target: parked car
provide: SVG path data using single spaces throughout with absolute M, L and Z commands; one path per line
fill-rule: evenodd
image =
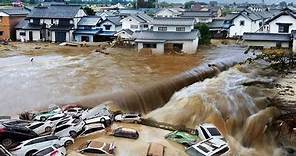
M 190 156 L 212 156 L 221 155 L 229 151 L 229 149 L 228 145 L 225 141 L 218 138 L 211 138 L 204 140 L 194 145 L 193 145 L 186 149 L 186 153 Z
M 79 135 L 81 136 L 85 136 L 90 134 L 97 133 L 105 132 L 105 128 L 104 124 L 99 123 L 97 124 L 93 124 L 85 125 L 84 131 Z
M 51 132 L 53 128 L 53 125 L 51 121 L 41 122 L 36 122 L 38 121 L 34 122 L 33 122 L 27 126 L 26 127 L 32 130 L 37 134 L 40 135 L 42 134 Z
M 115 147 L 113 143 L 110 144 L 101 142 L 93 141 L 88 141 L 79 148 L 79 152 L 83 154 L 90 155 L 113 155 L 114 153 L 114 151 Z
M 188 147 L 196 143 L 198 140 L 199 139 L 198 136 L 189 134 L 185 132 L 175 131 L 173 132 L 172 132 L 166 135 L 165 138 L 176 142 L 186 146 Z
M 34 118 L 33 120 L 36 121 L 45 121 L 50 117 L 54 116 L 54 115 L 62 113 L 62 111 L 59 107 L 55 107 L 53 108 L 49 111 L 42 112 L 37 114 Z
M 62 145 L 66 147 L 74 143 L 74 139 L 70 137 L 66 137 L 48 136 L 44 136 L 40 137 L 28 140 L 23 142 L 18 146 L 12 149 L 11 150 L 12 154 L 19 156 L 30 156 L 37 152 L 39 149 L 43 149 L 48 147 L 54 144 Z
M 0 123 L 3 123 L 7 125 L 18 126 L 26 126 L 30 124 L 31 122 L 32 121 L 25 120 L 11 119 L 2 119 L 4 120 L 0 120 Z
M 137 139 L 139 137 L 139 133 L 134 129 L 128 128 L 123 128 L 122 127 L 115 129 L 113 132 L 113 136 L 120 137 L 135 139 Z
M 0 126 L 0 142 L 4 147 L 8 149 L 12 147 L 13 145 L 25 140 L 31 139 L 39 136 L 38 135 L 33 131 L 30 129 L 23 126 L 17 126 L 9 124 L 3 123 L 1 123 Z
M 50 146 L 40 150 L 33 154 L 33 156 L 65 156 L 66 154 L 66 148 L 58 144 L 54 144 Z
M 81 122 L 74 124 L 70 123 L 64 124 L 60 126 L 56 127 L 56 128 L 53 132 L 52 134 L 58 136 L 71 136 L 73 138 L 77 137 L 84 129 L 85 123 L 86 122 L 82 121 Z
M 84 111 L 82 108 L 78 107 L 72 107 L 74 108 L 70 108 L 64 111 L 64 113 L 65 113 L 72 116 L 81 116 L 83 111 Z
M 65 124 L 76 124 L 82 121 L 81 118 L 78 117 L 78 118 L 70 116 L 71 117 L 64 118 L 59 121 L 56 125 L 56 127 L 58 127 Z
M 147 155 L 145 156 L 163 156 L 164 154 L 164 146 L 160 144 L 156 143 L 150 143 L 149 146 L 147 153 Z
M 60 121 L 71 117 L 72 116 L 67 116 L 67 115 L 63 113 L 58 113 L 60 114 L 57 114 L 48 118 L 47 121 L 49 121 L 53 123 L 51 124 L 55 127 L 56 126 L 59 121 L 60 123 Z
M 102 123 L 106 125 L 107 126 L 111 125 L 111 121 L 112 122 L 110 117 L 108 116 L 94 116 L 96 117 L 89 118 L 84 120 L 87 125 L 90 124 Z
M 126 122 L 135 123 L 139 123 L 141 122 L 141 118 L 139 114 L 135 113 L 136 114 L 119 114 L 114 117 L 114 120 L 118 122 Z
M 208 123 L 203 123 L 205 124 L 202 124 L 197 127 L 197 131 L 199 136 L 202 140 L 207 139 L 213 137 L 220 138 L 224 138 L 223 136 L 216 126 L 212 124 Z
M 1 145 L 0 146 L 0 156 L 12 156 L 12 155 L 6 148 Z

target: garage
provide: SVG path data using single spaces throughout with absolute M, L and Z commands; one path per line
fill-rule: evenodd
M 66 40 L 66 31 L 56 31 L 55 34 L 55 41 L 58 42 L 65 42 Z

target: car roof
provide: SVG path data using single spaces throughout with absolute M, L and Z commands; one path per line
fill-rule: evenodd
M 105 128 L 104 124 L 98 123 L 96 124 L 92 124 L 86 125 L 86 127 L 91 128 L 104 127 Z
M 134 129 L 121 127 L 119 128 L 117 128 L 117 129 L 128 132 L 136 133 L 137 131 Z
M 228 144 L 226 142 L 218 138 L 210 138 L 203 141 L 202 141 L 192 146 L 194 148 L 198 150 L 200 145 L 202 145 L 204 147 L 206 146 L 206 147 L 209 147 L 209 148 L 207 148 L 211 152 L 211 151 L 215 151 L 221 148 L 220 147 L 222 147 Z M 211 146 L 210 145 L 216 146 L 217 148 L 214 148 Z M 210 150 L 209 148 L 211 148 Z M 208 153 L 210 153 L 208 152 Z

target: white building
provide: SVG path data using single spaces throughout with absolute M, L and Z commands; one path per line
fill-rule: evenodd
M 162 9 L 155 14 L 156 17 L 176 17 L 182 14 L 178 9 L 170 8 L 164 8 Z
M 78 23 L 82 17 L 86 16 L 85 12 L 81 8 L 80 6 L 74 5 L 59 5 L 55 5 L 45 6 L 36 7 L 28 14 L 27 19 L 20 22 L 16 27 L 16 34 L 17 40 L 34 41 L 44 41 L 59 42 L 72 41 L 74 38 L 73 33 L 76 28 Z
M 134 32 L 134 31 L 143 30 L 147 30 L 149 29 L 151 24 L 150 23 L 152 22 L 153 18 L 145 14 L 142 14 L 141 13 L 137 14 L 131 15 L 121 20 L 122 25 L 122 29 L 129 29 Z
M 199 38 L 199 31 L 193 29 L 195 23 L 195 19 L 185 18 L 155 18 L 152 23 L 152 29 L 144 31 L 136 31 L 134 34 L 135 41 L 137 44 L 138 51 L 140 51 L 144 48 L 148 48 L 152 50 L 153 53 L 158 54 L 162 54 L 167 51 L 183 52 L 185 53 L 192 54 L 196 52 L 198 46 Z
M 287 8 L 287 9 L 282 10 L 279 14 L 268 20 L 265 24 L 267 29 L 266 28 L 265 32 L 272 33 L 290 33 L 293 31 L 291 30 L 296 30 L 296 13 L 291 10 Z

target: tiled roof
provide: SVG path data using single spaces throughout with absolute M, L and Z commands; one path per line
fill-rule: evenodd
M 193 30 L 190 32 L 167 32 L 149 31 L 136 31 L 133 36 L 136 40 L 164 40 L 168 41 L 185 40 L 192 40 L 196 39 L 199 35 L 199 31 L 197 30 Z
M 141 13 L 135 15 L 131 15 L 131 17 L 132 17 L 141 23 L 148 23 L 153 21 L 153 18 L 145 14 Z
M 92 30 L 94 29 L 86 30 L 77 30 L 72 33 L 76 34 L 85 34 L 92 35 L 99 34 L 102 30 L 102 28 L 98 28 L 100 29 L 96 29 Z
M 109 16 L 105 19 L 108 20 L 113 23 L 117 26 L 121 25 L 121 21 L 120 23 L 121 19 L 122 18 L 115 16 Z
M 243 39 L 246 41 L 286 41 L 286 42 L 291 40 L 291 34 L 287 34 L 271 33 L 244 33 L 243 35 Z
M 134 32 L 132 30 L 128 29 L 123 29 L 120 31 L 124 31 L 130 35 L 133 35 Z
M 42 27 L 42 25 L 36 25 L 30 24 L 28 20 L 23 20 L 19 22 L 15 27 L 16 29 L 31 30 L 40 30 Z
M 186 26 L 190 25 L 194 25 L 195 23 L 195 19 L 193 18 L 185 18 L 179 17 L 175 18 L 171 17 L 173 18 L 161 17 L 155 17 L 152 22 L 153 25 L 186 25 Z
M 210 23 L 208 24 L 210 25 L 208 25 L 210 29 L 229 29 L 231 25 L 230 23 L 227 23 L 225 19 L 215 19 Z
M 9 15 L 22 16 L 24 16 L 28 14 L 30 12 L 26 9 L 17 7 L 14 7 L 10 8 L 0 9 L 0 12 L 3 12 Z
M 74 24 L 70 24 L 68 25 L 53 25 L 48 29 L 53 30 L 67 30 L 65 31 L 71 30 L 74 26 Z
M 47 7 L 36 7 L 31 11 L 27 17 L 32 18 L 74 18 L 77 13 L 81 7 L 76 5 L 51 5 Z
M 181 16 L 184 17 L 213 17 L 213 14 L 209 11 L 184 11 Z
M 95 16 L 85 16 L 87 17 L 83 17 L 78 23 L 78 26 L 94 26 L 100 21 L 101 17 Z

